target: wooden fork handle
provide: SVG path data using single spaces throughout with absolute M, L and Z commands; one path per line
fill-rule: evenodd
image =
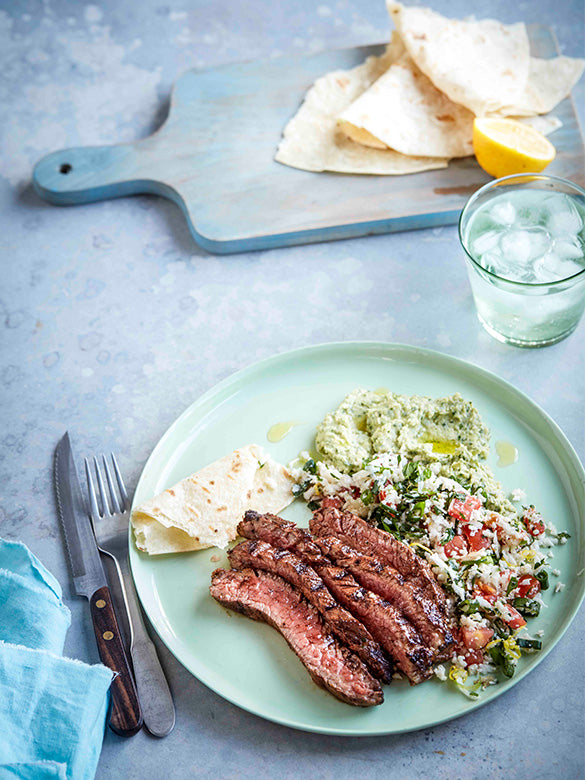
M 112 708 L 110 713 L 109 726 L 116 733 L 122 736 L 133 736 L 141 729 L 143 722 L 137 693 L 115 614 L 109 588 L 105 586 L 95 592 L 90 599 L 90 609 L 100 657 L 103 663 L 113 671 L 116 675 L 111 685 Z

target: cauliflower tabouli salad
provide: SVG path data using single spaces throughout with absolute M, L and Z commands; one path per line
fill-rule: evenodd
M 476 698 L 482 688 L 497 683 L 500 676 L 511 677 L 522 653 L 540 651 L 542 631 L 529 637 L 527 620 L 538 615 L 543 604 L 542 591 L 549 589 L 549 574 L 560 575 L 548 567 L 552 546 L 565 543 L 570 535 L 556 530 L 532 505 L 516 506 L 526 499 L 522 490 L 514 490 L 510 501 L 484 461 L 489 451 L 489 432 L 473 405 L 457 394 L 443 399 L 398 395 L 385 390 L 351 392 L 336 411 L 328 415 L 317 429 L 316 444 L 319 453 L 294 471 L 296 484 L 293 490 L 314 508 L 331 505 L 350 511 L 405 542 L 429 562 L 438 581 L 451 596 L 457 643 L 449 661 L 435 665 L 436 677 L 453 681 L 464 694 Z M 564 587 L 559 580 L 553 590 L 559 593 Z

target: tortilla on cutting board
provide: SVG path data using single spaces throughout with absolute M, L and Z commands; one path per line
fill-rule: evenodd
M 293 480 L 287 469 L 268 456 L 260 446 L 252 444 L 239 449 L 207 466 L 151 499 L 143 503 L 132 512 L 132 521 L 137 548 L 152 555 L 198 550 L 213 547 L 225 548 L 237 535 L 237 526 L 245 511 L 253 509 L 261 513 L 278 513 L 295 499 L 291 491 Z
M 497 113 L 501 116 L 533 116 L 548 113 L 570 94 L 573 87 L 580 78 L 585 68 L 585 59 L 580 59 L 560 56 L 549 59 L 530 58 L 530 67 L 528 79 L 524 92 L 515 105 L 501 107 Z
M 289 166 L 315 172 L 327 171 L 345 173 L 392 175 L 404 174 L 447 167 L 448 159 L 425 156 L 407 156 L 393 150 L 369 148 L 348 138 L 337 125 L 337 117 L 390 67 L 392 52 L 388 52 L 378 57 L 371 56 L 362 64 L 352 69 L 331 72 L 318 79 L 307 93 L 300 109 L 287 125 L 274 160 Z
M 493 113 L 504 107 L 518 104 L 523 94 L 528 79 L 530 64 L 529 41 L 524 23 L 505 25 L 495 20 L 465 21 L 449 19 L 427 8 L 407 7 L 395 2 L 387 1 L 388 10 L 409 54 L 419 68 L 450 100 L 465 107 L 479 117 Z
M 398 32 L 394 31 L 388 51 L 392 53 L 392 63 L 387 71 L 383 74 L 345 110 L 338 116 L 339 128 L 350 138 L 359 143 L 377 148 L 390 148 L 403 154 L 453 158 L 473 155 L 472 133 L 474 114 L 463 107 L 455 103 L 437 89 L 415 64 L 407 52 Z

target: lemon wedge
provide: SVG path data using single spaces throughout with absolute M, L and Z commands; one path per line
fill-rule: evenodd
M 489 118 L 475 118 L 473 126 L 473 143 L 475 155 L 480 166 L 488 173 L 496 178 L 521 173 L 542 171 L 555 157 L 556 151 L 553 145 L 540 133 L 531 127 L 511 119 Z

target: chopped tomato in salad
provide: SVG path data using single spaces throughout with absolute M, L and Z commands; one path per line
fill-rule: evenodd
M 541 515 L 537 512 L 534 507 L 531 507 L 525 511 L 522 518 L 528 532 L 534 537 L 541 537 L 545 532 L 545 525 Z
M 470 650 L 479 650 L 485 647 L 492 638 L 494 634 L 493 630 L 487 627 L 482 626 L 477 628 L 471 628 L 465 625 L 462 629 L 462 637 L 465 647 Z M 475 663 L 479 663 L 479 661 L 475 661 Z
M 508 614 L 504 618 L 504 620 L 511 629 L 516 630 L 526 625 L 526 621 L 518 611 L 512 606 L 508 604 L 505 608 L 505 612 Z
M 469 495 L 463 500 L 459 498 L 454 498 L 451 502 L 448 509 L 448 513 L 453 517 L 460 520 L 467 521 L 471 520 L 471 515 L 474 510 L 479 509 L 482 505 L 481 501 L 477 496 Z
M 480 582 L 475 586 L 474 595 L 482 597 L 486 601 L 494 605 L 498 597 L 498 591 L 494 586 Z
M 484 660 L 484 653 L 483 648 L 479 648 L 474 650 L 470 649 L 465 649 L 462 655 L 463 655 L 464 663 L 466 667 L 482 664 Z
M 491 540 L 484 535 L 484 527 L 482 526 L 478 528 L 473 528 L 468 524 L 463 524 L 463 532 L 469 545 L 470 550 L 475 551 L 490 548 L 492 544 Z
M 444 552 L 447 558 L 461 557 L 468 552 L 465 540 L 462 536 L 456 535 L 444 545 Z
M 541 585 L 538 579 L 530 574 L 526 574 L 519 578 L 516 590 L 519 596 L 522 597 L 533 598 L 538 595 L 541 589 Z

